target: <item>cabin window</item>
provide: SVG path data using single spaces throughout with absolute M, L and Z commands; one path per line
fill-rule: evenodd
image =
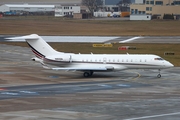
M 121 61 L 124 62 L 124 60 Z
M 131 61 L 132 62 L 133 62 L 132 58 Z

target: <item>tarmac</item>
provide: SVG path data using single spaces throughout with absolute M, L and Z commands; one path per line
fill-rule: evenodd
M 40 64 L 30 60 L 34 56 L 29 48 L 23 47 L 0 44 L 0 119 L 5 120 L 161 120 L 179 120 L 180 116 L 180 67 L 175 67 L 171 69 L 162 70 L 161 73 L 162 77 L 157 79 L 158 70 L 129 70 L 117 72 L 110 72 L 94 73 L 91 78 L 84 78 L 82 74 L 83 73 L 55 71 L 43 69 Z
M 40 36 L 47 42 L 74 42 L 79 43 L 77 42 L 84 43 L 127 43 L 125 42 L 132 43 L 171 43 L 180 43 L 180 36 Z M 0 41 L 8 41 L 4 38 L 14 37 L 18 37 L 17 36 L 11 35 L 0 35 Z M 21 39 L 18 39 L 14 40 L 8 40 L 10 42 L 25 42 L 25 40 Z M 19 34 L 18 38 L 20 36 Z

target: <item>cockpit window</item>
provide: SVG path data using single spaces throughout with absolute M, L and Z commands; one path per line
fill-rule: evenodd
M 154 60 L 165 60 L 162 58 L 154 58 Z

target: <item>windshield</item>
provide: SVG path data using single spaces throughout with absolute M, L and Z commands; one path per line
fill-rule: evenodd
M 162 58 L 154 58 L 154 60 L 165 60 Z

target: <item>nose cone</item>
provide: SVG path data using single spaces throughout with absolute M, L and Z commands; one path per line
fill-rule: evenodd
M 170 63 L 170 67 L 174 67 L 174 65 Z
M 167 61 L 165 65 L 167 68 L 173 67 L 175 66 L 171 63 Z

